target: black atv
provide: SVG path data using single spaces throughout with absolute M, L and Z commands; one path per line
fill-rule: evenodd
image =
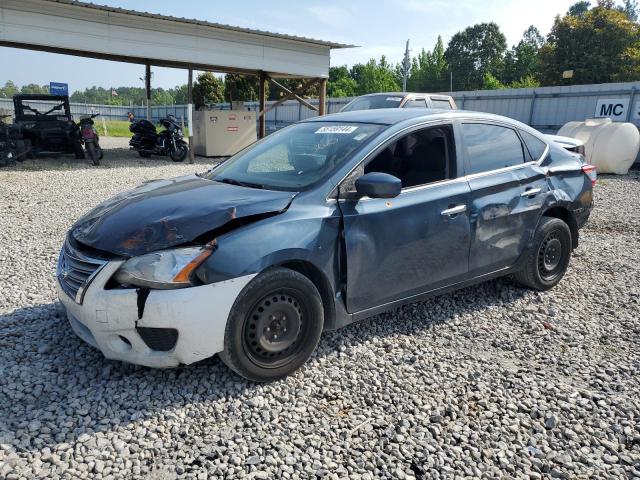
M 79 128 L 73 120 L 71 115 L 68 96 L 33 94 L 20 94 L 13 97 L 15 112 L 14 125 L 20 129 L 21 136 L 32 155 L 46 155 L 73 154 L 79 159 L 85 158 Z

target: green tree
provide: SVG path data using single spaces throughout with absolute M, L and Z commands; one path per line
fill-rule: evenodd
M 174 103 L 175 99 L 171 92 L 162 88 L 158 88 L 156 89 L 152 89 L 152 103 L 155 105 L 170 105 Z
M 10 80 L 5 83 L 4 87 L 0 88 L 0 97 L 5 98 L 11 98 L 15 95 L 19 93 L 19 89 L 16 84 L 12 81 L 11 82 Z
M 583 0 L 584 1 L 579 1 L 570 6 L 569 11 L 568 9 L 567 15 L 579 17 L 587 13 L 590 7 L 590 2 Z
M 580 16 L 568 15 L 561 18 L 557 17 L 545 44 L 540 51 L 540 61 L 541 79 L 544 85 L 554 85 L 562 82 L 562 72 L 566 70 L 574 70 L 573 78 L 565 82 L 576 84 L 601 83 L 622 81 L 640 80 L 640 26 L 628 18 L 627 14 L 611 7 L 612 3 L 600 2 L 597 6 Z
M 356 82 L 351 76 L 347 66 L 340 66 L 338 67 L 330 67 L 329 72 L 329 77 L 327 87 L 327 92 L 328 96 L 334 98 L 357 96 L 357 88 L 358 86 Z
M 540 86 L 539 80 L 531 76 L 526 76 L 510 83 L 508 88 L 536 88 Z
M 439 35 L 437 41 L 432 51 L 425 51 L 423 48 L 418 56 L 413 58 L 409 78 L 407 84 L 408 90 L 422 92 L 437 92 L 449 90 L 449 68 L 445 56 L 445 51 L 442 39 Z
M 210 72 L 204 72 L 199 74 L 193 86 L 193 99 L 195 107 L 197 108 L 214 103 L 219 103 L 224 101 L 225 85 L 220 79 Z
M 483 81 L 482 90 L 494 90 L 507 88 L 503 83 L 490 73 L 488 72 L 483 75 Z
M 539 51 L 544 43 L 544 40 L 537 28 L 532 24 L 524 33 L 521 41 L 509 51 L 505 55 L 503 76 L 502 77 L 503 81 L 508 83 L 517 81 L 526 77 L 537 77 L 539 68 Z
M 471 90 L 482 87 L 485 73 L 490 73 L 500 79 L 503 66 L 503 59 L 507 46 L 505 37 L 495 22 L 473 25 L 460 32 L 456 33 L 451 39 L 445 52 L 445 58 L 451 69 L 453 76 L 454 89 L 461 90 Z
M 225 74 L 225 97 L 226 101 L 259 101 L 259 77 L 252 75 L 230 74 Z
M 366 64 L 356 64 L 351 69 L 351 76 L 355 81 L 357 85 L 356 94 L 361 95 L 369 93 L 399 91 L 400 87 L 393 66 L 387 62 L 385 56 L 382 56 L 379 62 L 374 59 L 369 60 Z
M 635 0 L 624 0 L 622 4 L 618 8 L 621 12 L 625 13 L 630 20 L 636 22 L 638 19 L 638 2 Z
M 30 84 L 22 86 L 21 90 L 19 91 L 23 94 L 48 94 L 49 92 L 49 87 L 50 86 L 46 85 L 41 86 L 33 83 Z

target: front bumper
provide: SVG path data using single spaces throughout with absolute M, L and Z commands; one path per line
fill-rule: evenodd
M 171 367 L 183 364 L 189 364 L 211 356 L 223 350 L 227 318 L 235 300 L 241 291 L 255 275 L 249 275 L 218 283 L 175 290 L 151 290 L 146 300 L 141 318 L 139 318 L 138 293 L 133 289 L 104 289 L 105 285 L 122 263 L 118 261 L 109 262 L 97 273 L 86 290 L 81 305 L 68 296 L 57 282 L 59 299 L 66 311 L 68 319 L 75 333 L 86 342 L 97 348 L 108 358 L 151 367 Z M 175 345 L 168 351 L 155 350 L 149 347 L 140 335 L 136 327 L 175 329 L 178 333 Z

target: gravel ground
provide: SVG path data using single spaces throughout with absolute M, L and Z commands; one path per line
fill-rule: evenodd
M 499 478 L 640 478 L 640 205 L 640 171 L 621 177 L 602 177 L 596 190 L 596 207 L 564 280 L 550 293 L 523 290 L 504 278 L 391 312 L 324 336 L 316 353 L 305 367 L 286 380 L 267 385 L 254 385 L 230 373 L 217 358 L 174 370 L 155 370 L 109 361 L 74 336 L 58 308 L 54 291 L 55 261 L 66 230 L 79 215 L 109 196 L 147 180 L 202 170 L 209 163 L 200 159 L 195 166 L 156 159 L 143 160 L 124 150 L 111 150 L 99 169 L 68 158 L 27 163 L 0 172 L 0 478 L 292 478 Z

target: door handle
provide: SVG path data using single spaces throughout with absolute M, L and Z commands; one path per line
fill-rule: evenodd
M 466 205 L 459 205 L 452 207 L 442 211 L 441 214 L 443 216 L 447 216 L 451 217 L 464 212 L 466 211 Z
M 543 190 L 540 188 L 527 188 L 522 194 L 521 192 L 521 197 L 532 197 L 540 193 Z

